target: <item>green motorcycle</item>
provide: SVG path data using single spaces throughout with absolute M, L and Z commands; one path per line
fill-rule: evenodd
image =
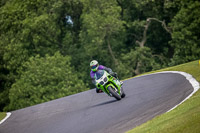
M 94 77 L 96 82 L 96 86 L 99 90 L 100 89 L 107 94 L 108 94 L 108 96 L 114 97 L 118 100 L 120 100 L 125 97 L 125 93 L 124 92 L 121 84 L 119 80 L 112 76 L 107 72 L 104 70 L 99 70 L 95 73 Z

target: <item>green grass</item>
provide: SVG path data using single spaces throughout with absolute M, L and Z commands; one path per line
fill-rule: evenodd
M 200 133 L 200 91 L 196 93 L 189 99 L 170 112 L 164 114 L 156 117 L 153 119 L 129 131 L 128 133 Z M 195 62 L 192 62 L 164 69 L 158 71 L 150 72 L 151 73 L 163 71 L 183 71 L 191 74 L 197 80 L 200 82 L 200 66 L 197 61 L 193 61 Z M 0 112 L 0 120 L 2 120 L 6 115 L 6 113 L 2 112 Z
M 183 103 L 173 110 L 167 113 L 161 114 L 163 115 L 158 116 L 151 120 L 127 132 L 130 133 L 200 133 L 200 90 L 198 90 L 195 94 Z M 191 62 L 173 67 L 167 68 L 157 71 L 151 72 L 151 73 L 163 71 L 181 71 L 186 72 L 190 74 L 199 82 L 200 82 L 200 66 L 197 61 L 192 61 L 194 62 Z
M 0 121 L 6 117 L 6 113 L 4 112 L 0 112 Z

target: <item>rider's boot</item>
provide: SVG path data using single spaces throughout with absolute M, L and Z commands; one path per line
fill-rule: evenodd
M 96 88 L 96 93 L 101 93 L 104 92 L 100 89 Z

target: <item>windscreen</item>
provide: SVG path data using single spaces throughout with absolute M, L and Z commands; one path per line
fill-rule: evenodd
M 98 70 L 95 74 L 94 78 L 97 80 L 101 78 L 104 74 L 104 70 Z

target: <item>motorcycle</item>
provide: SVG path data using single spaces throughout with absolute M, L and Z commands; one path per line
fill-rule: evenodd
M 125 97 L 125 94 L 121 84 L 119 80 L 111 75 L 107 72 L 104 70 L 99 70 L 95 73 L 94 77 L 96 82 L 96 86 L 99 90 L 100 89 L 107 94 L 112 97 L 116 98 L 118 100 L 122 100 L 120 99 Z

